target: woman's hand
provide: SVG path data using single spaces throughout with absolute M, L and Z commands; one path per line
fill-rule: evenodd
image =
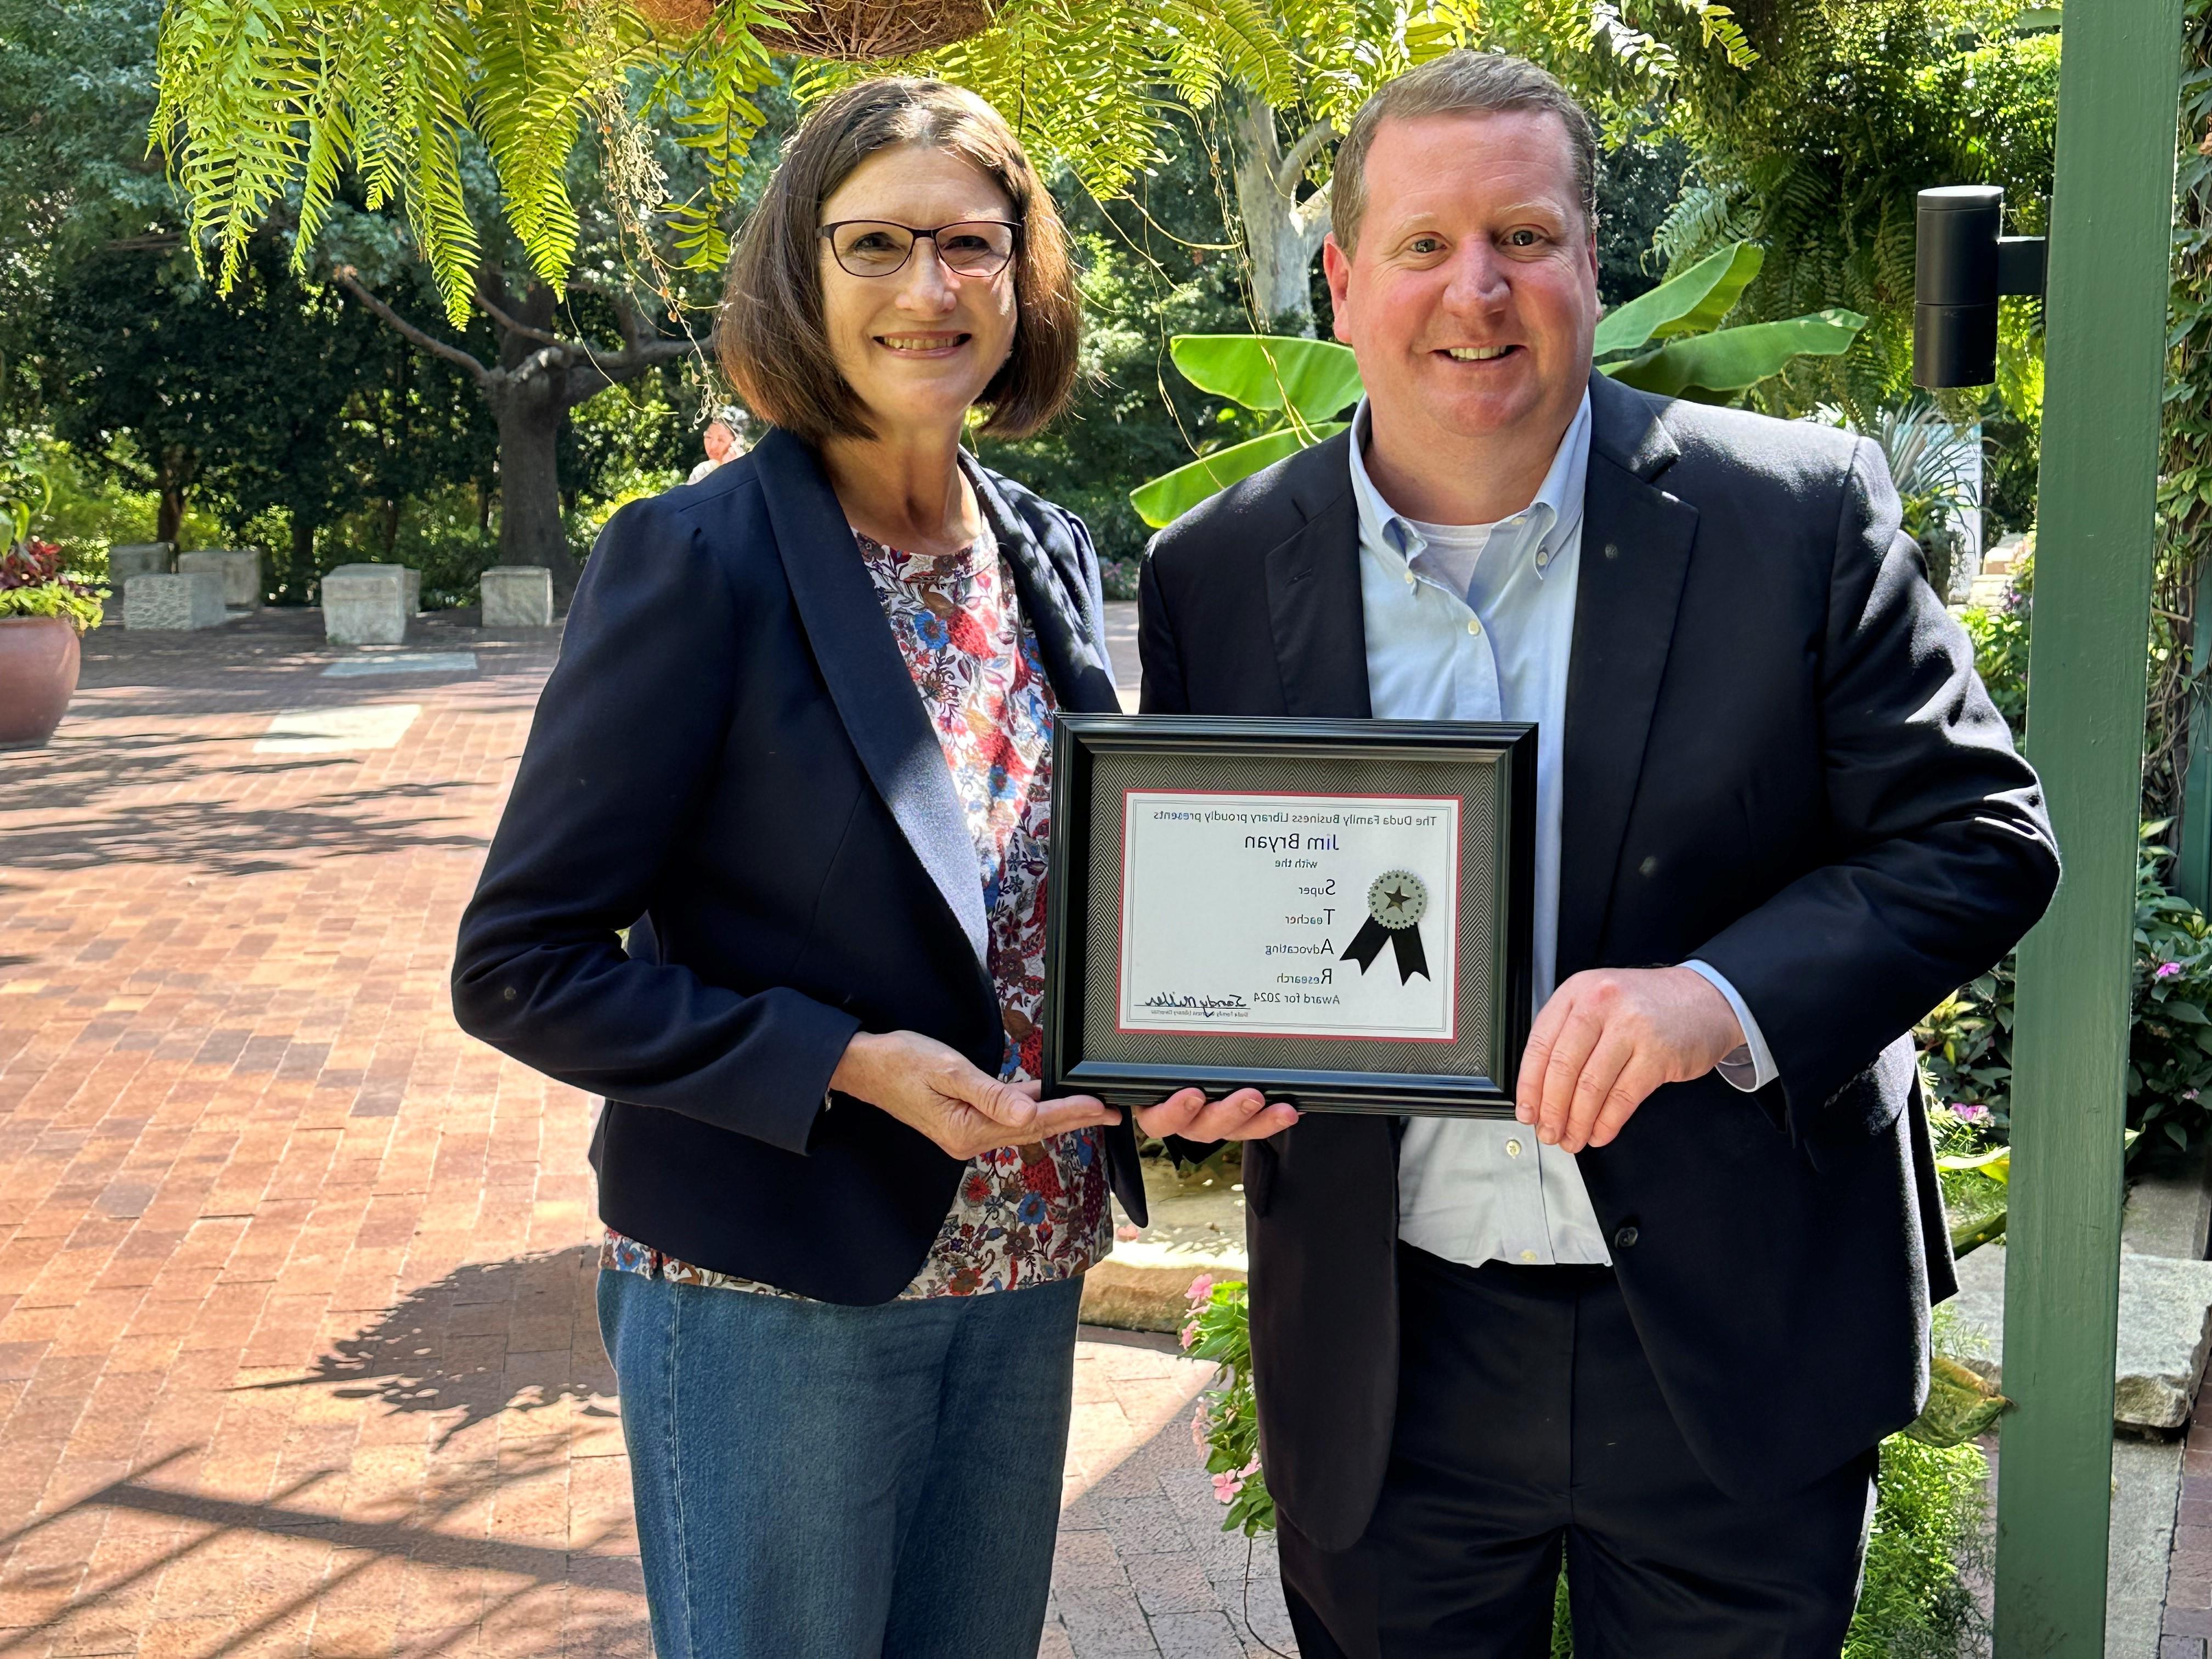
M 1180 1091 L 1158 1104 L 1136 1109 L 1136 1124 L 1146 1135 L 1163 1139 L 1171 1134 L 1196 1142 L 1265 1139 L 1297 1122 L 1300 1115 L 1286 1103 L 1267 1103 L 1260 1091 L 1246 1087 L 1209 1104 L 1202 1090 L 1190 1088 Z
M 921 1132 L 951 1156 L 964 1160 L 994 1147 L 1032 1144 L 1051 1136 L 1120 1121 L 1119 1112 L 1085 1095 L 1041 1103 L 1036 1082 L 1009 1085 L 983 1073 L 952 1048 L 917 1032 L 899 1031 L 885 1034 L 858 1034 L 852 1039 L 830 1080 L 830 1088 L 866 1102 Z

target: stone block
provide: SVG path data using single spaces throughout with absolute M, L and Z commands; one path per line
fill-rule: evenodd
M 481 623 L 484 628 L 544 628 L 553 624 L 553 595 L 550 569 L 544 567 L 495 567 L 484 570 L 480 576 Z
M 320 586 L 326 636 L 333 644 L 389 645 L 404 643 L 409 622 L 419 605 L 420 572 L 401 565 L 363 563 L 338 567 L 323 576 Z
M 2123 1223 L 2123 1249 L 2143 1255 L 2202 1261 L 2212 1253 L 2212 1161 L 2206 1147 L 2200 1146 L 2172 1164 L 2135 1178 L 2127 1193 Z
M 210 573 L 196 572 L 174 574 L 145 573 L 131 576 L 125 586 L 125 627 L 133 630 L 188 630 L 219 626 L 227 619 L 220 579 Z
M 2212 1346 L 2212 1262 L 2139 1255 L 2123 1249 L 2114 1407 L 2116 1426 L 2138 1433 L 2171 1434 L 2185 1427 Z M 2002 1322 L 2006 1249 L 1999 1243 L 1982 1246 L 1958 1263 L 1960 1294 L 1949 1304 L 1963 1350 L 1955 1356 L 2002 1389 Z
M 1127 1237 L 1127 1218 L 1115 1206 L 1118 1237 L 1113 1254 L 1085 1274 L 1080 1316 L 1085 1323 L 1127 1329 L 1170 1332 L 1178 1330 L 1188 1315 L 1188 1287 L 1202 1273 L 1218 1280 L 1243 1280 L 1248 1275 L 1244 1199 L 1241 1183 L 1231 1176 L 1217 1176 L 1212 1186 L 1188 1185 L 1164 1161 L 1146 1160 L 1144 1171 L 1151 1224 Z
M 109 551 L 110 583 L 115 592 L 121 592 L 131 577 L 145 574 L 170 574 L 174 567 L 174 549 L 169 542 L 113 545 Z
M 261 552 L 252 549 L 197 550 L 178 555 L 176 563 L 179 572 L 203 571 L 216 575 L 222 584 L 223 602 L 228 608 L 257 610 L 264 604 Z

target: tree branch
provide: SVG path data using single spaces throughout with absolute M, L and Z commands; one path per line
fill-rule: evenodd
M 333 272 L 336 280 L 365 306 L 402 336 L 418 347 L 468 370 L 480 386 L 490 386 L 494 374 L 466 350 L 440 340 L 409 322 L 359 282 L 354 266 L 340 265 Z
M 1287 199 L 1294 199 L 1297 185 L 1320 146 L 1336 136 L 1335 129 L 1328 119 L 1316 122 L 1302 133 L 1276 167 L 1274 181 L 1278 193 Z
M 626 381 L 659 365 L 699 350 L 712 354 L 717 346 L 717 335 L 711 331 L 707 337 L 657 337 L 617 354 L 586 356 L 585 362 L 571 368 L 564 397 L 568 406 L 574 407 L 615 385 Z
M 504 329 L 545 345 L 561 348 L 572 353 L 586 349 L 557 335 L 535 328 L 516 319 L 493 301 L 479 286 L 472 291 L 472 297 L 478 307 Z

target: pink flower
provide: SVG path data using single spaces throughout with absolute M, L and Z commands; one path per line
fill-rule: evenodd
M 1194 1305 L 1204 1304 L 1210 1297 L 1215 1282 L 1211 1273 L 1201 1273 L 1193 1281 L 1187 1292 L 1188 1299 Z
M 1206 1403 L 1202 1399 L 1197 1405 L 1191 1423 L 1191 1434 L 1194 1447 L 1202 1453 L 1207 1449 L 1209 1423 Z
M 1990 1117 L 1990 1109 L 1984 1104 L 1968 1103 L 1954 1105 L 1951 1109 L 1954 1116 L 1961 1121 L 1971 1123 L 1978 1123 Z
M 1197 1323 L 1194 1321 L 1182 1325 L 1179 1333 L 1179 1344 L 1186 1352 L 1194 1346 L 1199 1338 L 1199 1334 Z
M 1220 1473 L 1212 1477 L 1213 1488 L 1218 1502 L 1225 1505 L 1231 1503 L 1242 1489 L 1244 1482 L 1242 1473 Z
M 2172 962 L 2160 963 L 2154 971 L 2154 979 L 2160 981 L 2165 981 L 2179 975 L 2182 971 L 2181 964 Z

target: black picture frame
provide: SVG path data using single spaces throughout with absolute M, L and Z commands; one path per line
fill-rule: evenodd
M 1214 1095 L 1251 1085 L 1305 1111 L 1510 1118 L 1516 1071 L 1531 1020 L 1536 735 L 1533 724 L 1059 714 L 1054 721 L 1053 817 L 1048 855 L 1042 1080 L 1047 1097 L 1082 1092 L 1121 1106 L 1151 1103 L 1180 1087 L 1197 1085 Z M 1100 836 L 1098 772 L 1102 760 L 1139 769 L 1152 763 L 1261 759 L 1294 770 L 1313 793 L 1357 793 L 1328 787 L 1350 763 L 1411 763 L 1435 771 L 1433 793 L 1469 800 L 1477 790 L 1495 805 L 1485 864 L 1494 884 L 1489 946 L 1480 962 L 1459 961 L 1458 1002 L 1482 1006 L 1490 1073 L 1388 1071 L 1361 1066 L 1240 1065 L 1176 1058 L 1176 1048 L 1221 1048 L 1218 1033 L 1192 1034 L 1188 1042 L 1154 1033 L 1146 1045 L 1165 1052 L 1159 1060 L 1105 1058 L 1085 1052 L 1094 943 L 1102 927 L 1120 947 L 1121 915 L 1092 915 L 1092 854 Z M 1311 1046 L 1316 1061 L 1341 1055 L 1342 1043 L 1330 1037 L 1275 1037 L 1273 1048 Z M 1470 971 L 1483 975 L 1487 991 L 1470 991 Z M 1473 884 L 1476 870 L 1462 861 L 1462 880 Z

